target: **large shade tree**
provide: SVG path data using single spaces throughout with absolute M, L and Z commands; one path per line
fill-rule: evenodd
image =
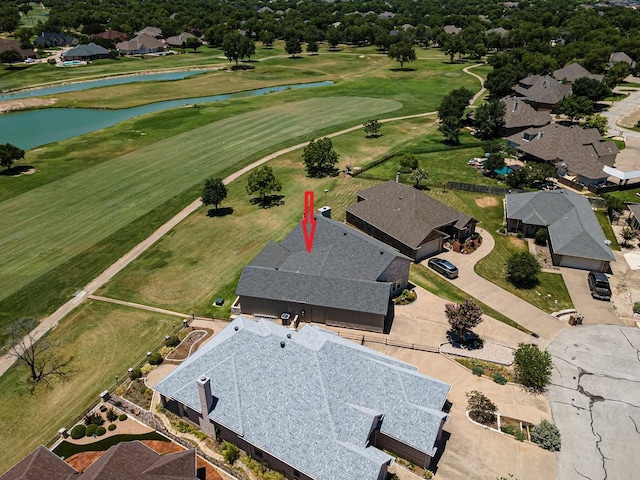
M 227 189 L 221 178 L 210 178 L 205 181 L 205 183 L 202 194 L 202 201 L 204 205 L 214 205 L 216 212 L 218 209 L 218 205 L 227 197 Z
M 278 192 L 282 190 L 282 184 L 275 176 L 271 167 L 267 165 L 254 169 L 249 175 L 247 183 L 247 192 L 250 194 L 258 193 L 260 202 L 264 207 L 270 202 L 267 201 L 273 192 Z
M 464 340 L 465 334 L 482 322 L 482 309 L 471 299 L 466 299 L 463 303 L 457 304 L 449 303 L 445 305 L 445 315 L 449 323 L 459 342 L 463 344 Z
M 25 154 L 24 150 L 9 143 L 0 146 L 0 165 L 5 167 L 10 170 L 14 162 L 24 158 Z
M 416 55 L 415 48 L 411 44 L 407 42 L 401 41 L 391 46 L 388 51 L 388 57 L 396 61 L 400 64 L 400 68 L 404 71 L 404 64 L 412 62 L 416 60 Z
M 335 165 L 336 165 L 339 157 L 334 149 L 330 138 L 326 137 L 320 139 L 311 141 L 303 150 L 302 156 L 308 176 L 313 177 L 323 177 L 329 175 L 337 174 Z

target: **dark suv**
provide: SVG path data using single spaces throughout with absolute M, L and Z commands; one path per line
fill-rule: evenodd
M 458 277 L 458 271 L 457 267 L 447 260 L 436 257 L 428 260 L 428 266 L 446 277 L 452 279 Z
M 588 275 L 588 284 L 593 298 L 603 300 L 610 300 L 612 293 L 610 287 L 609 281 L 606 275 L 600 272 L 596 271 L 591 271 Z

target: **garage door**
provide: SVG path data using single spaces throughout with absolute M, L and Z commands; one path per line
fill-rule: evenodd
M 416 261 L 418 262 L 429 256 L 440 252 L 442 248 L 442 240 L 443 239 L 439 238 L 423 244 L 418 250 L 416 256 Z
M 602 261 L 577 257 L 563 256 L 560 265 L 561 266 L 579 269 L 586 270 L 595 270 L 600 271 L 602 266 Z

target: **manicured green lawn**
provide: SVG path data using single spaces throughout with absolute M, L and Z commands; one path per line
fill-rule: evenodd
M 621 251 L 621 249 L 617 239 L 614 233 L 606 211 L 607 210 L 599 210 L 594 212 L 602 229 L 604 233 L 606 238 L 611 241 L 611 246 L 612 250 Z
M 171 332 L 176 318 L 99 302 L 88 302 L 75 311 L 48 334 L 48 338 L 60 344 L 65 354 L 74 358 L 72 365 L 76 373 L 65 382 L 55 382 L 50 389 L 39 388 L 32 395 L 26 383 L 27 371 L 23 366 L 13 366 L 0 379 L 0 423 L 3 432 L 0 438 L 0 471 L 6 470 L 39 445 L 50 442 L 60 427 L 69 428 L 74 421 L 84 410 L 97 402 L 99 393 L 112 386 L 116 375 L 123 378 L 128 368 L 144 358 L 145 353 Z
M 33 2 L 29 2 L 29 4 L 33 9 L 26 15 L 21 14 L 21 27 L 33 27 L 40 21 L 44 23 L 48 20 L 49 9 L 42 6 L 42 4 Z
M 45 185 L 0 203 L 0 222 L 4 227 L 0 248 L 13 253 L 0 266 L 0 289 L 4 298 L 126 226 L 207 177 L 238 169 L 248 163 L 246 159 L 258 151 L 286 140 L 310 135 L 317 130 L 341 124 L 351 119 L 356 108 L 361 119 L 394 110 L 401 106 L 395 101 L 349 97 L 305 100 L 291 105 L 285 104 L 238 116 L 202 127 L 196 130 L 158 142 L 151 146 L 119 157 Z M 261 125 L 256 132 L 254 125 Z

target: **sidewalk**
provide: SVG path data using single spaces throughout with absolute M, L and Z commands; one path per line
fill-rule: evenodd
M 479 299 L 484 303 L 529 329 L 538 334 L 540 338 L 529 337 L 531 342 L 536 343 L 542 347 L 546 347 L 556 335 L 556 334 L 568 326 L 548 314 L 476 274 L 474 268 L 475 264 L 493 250 L 495 242 L 492 236 L 487 232 L 479 228 L 475 230 L 482 235 L 483 241 L 479 248 L 471 254 L 465 255 L 450 251 L 437 255 L 452 262 L 458 267 L 460 277 L 449 281 L 467 293 Z

